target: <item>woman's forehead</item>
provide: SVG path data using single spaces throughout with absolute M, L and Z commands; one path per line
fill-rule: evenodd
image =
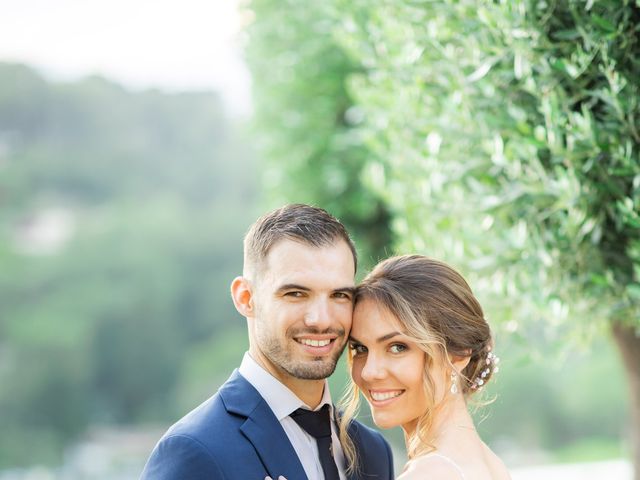
M 379 301 L 369 298 L 363 298 L 356 305 L 353 318 L 352 332 L 356 331 L 369 336 L 374 336 L 383 331 L 386 333 L 394 331 L 404 335 L 405 329 L 398 317 Z

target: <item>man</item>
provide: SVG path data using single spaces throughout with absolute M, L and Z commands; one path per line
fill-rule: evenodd
M 241 364 L 216 394 L 169 429 L 154 449 L 142 475 L 143 480 L 211 479 L 246 480 L 262 480 L 268 475 L 276 479 L 281 475 L 291 480 L 393 479 L 391 451 L 381 435 L 356 422 L 352 422 L 348 429 L 348 436 L 357 454 L 359 469 L 347 473 L 346 457 L 351 448 L 339 442 L 337 424 L 326 378 L 332 374 L 346 343 L 351 324 L 355 273 L 357 260 L 354 246 L 343 225 L 324 210 L 306 205 L 287 205 L 256 220 L 245 237 L 243 276 L 233 279 L 231 293 L 236 308 L 247 320 L 250 347 Z

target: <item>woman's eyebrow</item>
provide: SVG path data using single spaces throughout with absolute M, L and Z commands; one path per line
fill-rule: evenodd
M 398 335 L 401 335 L 401 332 L 399 332 L 395 331 L 384 335 L 380 337 L 376 340 L 377 343 L 381 343 L 390 339 Z M 361 342 L 354 337 L 350 335 L 348 340 L 361 344 L 363 343 Z

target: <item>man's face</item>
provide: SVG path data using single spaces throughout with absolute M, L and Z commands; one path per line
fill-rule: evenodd
M 272 247 L 254 282 L 253 300 L 255 313 L 249 320 L 249 331 L 252 355 L 287 386 L 294 379 L 320 380 L 331 375 L 344 348 L 351 324 L 354 281 L 355 274 L 353 256 L 345 241 L 340 240 L 330 246 L 316 247 L 289 240 L 282 240 Z

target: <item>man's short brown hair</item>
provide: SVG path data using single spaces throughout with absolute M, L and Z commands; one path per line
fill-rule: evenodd
M 352 253 L 354 261 L 354 272 L 357 267 L 357 255 L 354 243 L 345 228 L 340 221 L 323 209 L 305 204 L 289 204 L 268 213 L 259 218 L 250 228 L 244 238 L 244 274 L 248 276 L 260 271 L 271 248 L 279 241 L 285 239 L 291 240 L 317 247 L 328 246 L 342 240 L 346 242 Z

